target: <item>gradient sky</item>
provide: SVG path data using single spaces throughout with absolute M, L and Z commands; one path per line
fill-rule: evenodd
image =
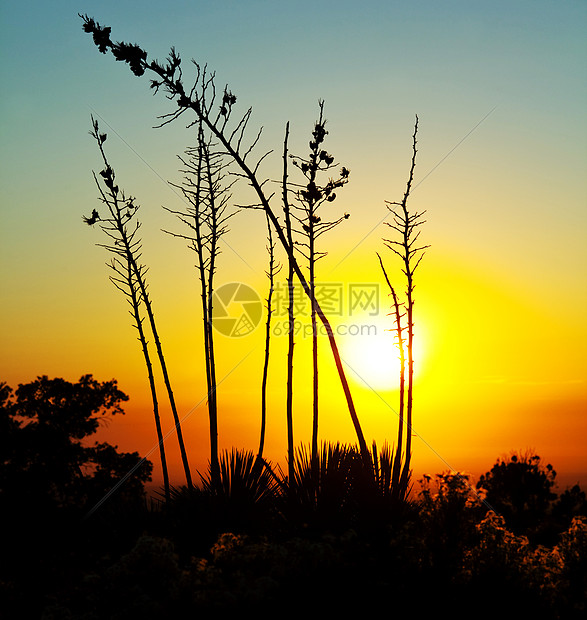
M 510 450 L 532 449 L 556 467 L 561 483 L 587 482 L 587 140 L 585 113 L 587 106 L 587 5 L 582 1 L 413 2 L 248 1 L 118 2 L 3 3 L 0 12 L 2 70 L 1 125 L 1 338 L 0 379 L 15 387 L 42 374 L 75 380 L 89 372 L 102 381 L 114 377 L 131 398 L 126 419 L 114 420 L 102 436 L 126 450 L 151 451 L 155 438 L 145 373 L 124 300 L 109 282 L 100 230 L 84 226 L 80 217 L 98 205 L 91 172 L 100 168 L 99 154 L 89 134 L 91 113 L 108 133 L 107 152 L 122 185 L 142 206 L 144 260 L 149 266 L 152 297 L 177 396 L 194 467 L 202 468 L 207 458 L 205 387 L 194 258 L 181 242 L 161 232 L 179 226 L 162 207 L 179 208 L 179 198 L 167 182 L 179 180 L 177 155 L 194 142 L 183 121 L 156 131 L 157 117 L 171 109 L 163 96 L 151 96 L 146 78 L 134 78 L 125 65 L 99 54 L 76 14 L 86 13 L 112 28 L 112 39 L 139 43 L 152 57 L 163 58 L 172 44 L 186 61 L 193 58 L 216 72 L 219 89 L 227 82 L 243 110 L 253 106 L 252 133 L 264 126 L 259 154 L 274 149 L 261 171 L 269 178 L 279 178 L 284 125 L 291 121 L 291 152 L 304 154 L 320 97 L 326 101 L 328 148 L 352 175 L 332 209 L 352 216 L 323 240 L 329 256 L 319 263 L 319 278 L 328 284 L 383 283 L 375 252 L 380 251 L 396 284 L 402 286 L 397 266 L 381 240 L 388 235 L 385 201 L 401 200 L 405 186 L 415 114 L 420 118 L 419 149 L 412 208 L 428 212 L 422 238 L 431 245 L 417 276 L 416 312 L 418 347 L 415 411 L 415 472 L 436 473 L 450 468 L 480 474 Z M 261 330 L 237 341 L 218 336 L 220 445 L 257 449 L 263 340 Z M 265 223 L 260 212 L 235 215 L 219 267 L 217 282 L 244 282 L 266 295 Z M 397 392 L 378 385 L 356 352 L 357 339 L 340 341 L 366 438 L 380 443 L 395 438 Z M 325 341 L 321 360 L 322 440 L 354 442 L 352 427 Z M 267 455 L 276 461 L 285 457 L 285 338 L 276 338 L 272 356 Z M 308 442 L 310 424 L 309 339 L 296 348 L 296 442 Z M 388 299 L 382 286 L 378 325 L 381 330 Z M 235 200 L 245 204 L 251 196 L 245 187 L 235 189 Z M 341 315 L 333 321 L 346 327 L 359 319 Z M 179 470 L 172 437 L 168 451 Z

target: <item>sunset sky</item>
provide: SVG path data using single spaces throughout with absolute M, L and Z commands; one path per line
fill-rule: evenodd
M 562 487 L 579 481 L 587 486 L 587 58 L 587 5 L 582 1 L 420 1 L 178 1 L 5 3 L 0 10 L 2 68 L 0 254 L 1 317 L 0 379 L 15 388 L 43 374 L 75 381 L 86 372 L 101 380 L 115 378 L 130 397 L 125 418 L 114 419 L 99 438 L 145 455 L 154 449 L 156 437 L 142 356 L 123 297 L 110 283 L 101 230 L 84 225 L 81 218 L 99 205 L 91 170 L 100 171 L 99 151 L 88 133 L 92 113 L 109 137 L 104 146 L 122 187 L 140 203 L 145 263 L 149 266 L 150 289 L 193 468 L 204 469 L 208 456 L 206 395 L 199 294 L 193 255 L 182 241 L 161 230 L 184 231 L 164 208 L 181 209 L 182 201 L 170 183 L 181 180 L 177 156 L 195 141 L 185 119 L 160 129 L 152 129 L 175 104 L 150 93 L 148 77 L 138 78 L 109 55 L 101 55 L 81 26 L 80 12 L 112 27 L 112 40 L 138 43 L 154 58 L 163 59 L 173 45 L 185 61 L 184 79 L 190 82 L 190 58 L 216 72 L 217 89 L 229 85 L 241 114 L 251 105 L 250 138 L 263 128 L 257 156 L 274 149 L 259 169 L 262 178 L 279 179 L 285 122 L 290 122 L 290 151 L 304 156 L 322 98 L 328 122 L 326 147 L 352 174 L 331 207 L 334 218 L 348 212 L 351 217 L 319 241 L 329 255 L 318 263 L 318 281 L 336 291 L 342 308 L 331 316 L 341 333 L 340 346 L 366 439 L 393 443 L 397 426 L 397 388 L 381 378 L 377 345 L 392 340 L 389 299 L 376 255 L 379 251 L 398 290 L 405 288 L 398 264 L 382 241 L 390 236 L 385 201 L 401 200 L 407 179 L 415 114 L 419 117 L 418 156 L 411 208 L 427 212 L 421 239 L 430 246 L 416 276 L 416 380 L 414 410 L 414 474 L 454 470 L 481 474 L 510 451 L 532 449 L 555 466 Z M 264 332 L 261 326 L 248 336 L 232 338 L 216 333 L 221 447 L 257 448 Z M 267 297 L 265 219 L 260 211 L 241 211 L 232 218 L 217 273 L 217 285 L 240 281 Z M 321 441 L 356 441 L 326 339 L 320 338 Z M 286 452 L 285 402 L 286 336 L 275 334 L 271 356 L 266 456 L 282 463 Z M 294 440 L 309 443 L 311 424 L 311 341 L 297 336 Z M 374 285 L 378 307 L 350 313 L 351 290 Z M 176 440 L 167 439 L 176 482 L 182 483 Z M 246 204 L 255 199 L 244 184 L 234 188 L 234 204 Z M 361 325 L 372 326 L 376 337 L 355 335 Z M 151 452 L 156 478 L 160 475 L 157 451 Z M 163 410 L 165 427 L 173 425 L 170 411 Z M 278 184 L 272 204 L 280 212 Z

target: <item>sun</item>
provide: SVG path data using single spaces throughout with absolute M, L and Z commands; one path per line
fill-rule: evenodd
M 386 316 L 386 320 L 368 318 L 361 327 L 345 335 L 342 347 L 342 355 L 345 365 L 350 369 L 349 376 L 358 385 L 366 389 L 374 389 L 380 391 L 399 389 L 400 371 L 400 354 L 394 332 L 390 330 L 392 323 L 390 318 Z M 415 375 L 417 374 L 422 348 L 420 343 L 415 338 L 414 357 L 416 361 L 415 368 Z M 405 352 L 407 369 L 407 350 Z

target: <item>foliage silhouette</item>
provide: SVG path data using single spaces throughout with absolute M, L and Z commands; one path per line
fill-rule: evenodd
M 444 472 L 433 477 L 426 475 L 420 480 L 419 502 L 421 518 L 426 531 L 425 538 L 428 551 L 429 564 L 432 569 L 452 574 L 459 567 L 464 549 L 470 544 L 475 532 L 475 524 L 487 513 L 487 508 L 483 502 L 484 498 L 482 493 L 476 493 L 468 474 L 456 472 Z
M 576 484 L 569 489 L 566 489 L 558 498 L 552 507 L 552 513 L 555 521 L 559 521 L 559 530 L 562 529 L 570 523 L 572 519 L 579 516 L 583 516 L 587 517 L 587 498 L 585 492 L 581 490 L 580 486 Z
M 97 555 L 136 534 L 132 531 L 142 522 L 145 509 L 145 483 L 151 479 L 152 464 L 137 453 L 118 452 L 117 447 L 105 442 L 91 442 L 92 436 L 115 415 L 123 415 L 122 403 L 129 399 L 118 387 L 115 380 L 100 382 L 88 374 L 75 383 L 59 378 L 39 377 L 30 383 L 22 384 L 14 391 L 5 384 L 0 384 L 0 502 L 2 512 L 0 580 L 0 596 L 3 614 L 18 610 L 18 617 L 41 617 L 45 595 L 73 579 Z M 105 496 L 126 473 L 134 468 L 134 473 L 120 490 L 109 499 L 95 520 L 83 523 L 87 511 Z
M 212 475 L 210 463 L 207 471 L 200 474 L 200 484 L 190 489 L 182 487 L 172 489 L 171 500 L 165 511 L 166 522 L 174 535 L 183 554 L 200 553 L 208 549 L 223 532 L 262 534 L 273 531 L 280 519 L 278 498 L 282 491 L 282 484 L 271 468 L 270 464 L 264 461 L 260 464 L 258 456 L 249 451 L 232 449 L 221 453 L 219 457 L 220 475 L 219 479 Z
M 124 414 L 121 403 L 129 399 L 118 387 L 115 380 L 100 383 L 90 375 L 83 375 L 77 383 L 71 383 L 63 379 L 41 376 L 31 383 L 19 385 L 15 392 L 3 383 L 0 407 L 3 431 L 0 483 L 1 493 L 8 505 L 18 496 L 18 503 L 41 503 L 52 509 L 70 509 L 81 511 L 106 493 L 119 477 L 140 460 L 138 453 L 119 453 L 110 444 L 97 442 L 92 446 L 86 445 L 86 440 L 97 432 L 100 424 L 108 421 L 111 416 Z M 152 465 L 145 460 L 123 491 L 126 495 L 142 498 L 143 483 L 151 478 Z
M 282 512 L 291 526 L 319 532 L 327 531 L 340 533 L 352 528 L 364 534 L 374 535 L 397 520 L 403 518 L 410 507 L 405 499 L 400 502 L 392 479 L 393 451 L 386 445 L 380 450 L 373 444 L 370 456 L 371 464 L 366 466 L 363 458 L 356 446 L 334 443 L 322 443 L 316 461 L 312 455 L 312 449 L 302 446 L 297 450 L 294 464 L 295 478 L 285 480 L 286 490 L 282 497 L 285 504 Z
M 531 613 L 533 618 L 563 620 L 583 617 L 585 606 L 585 563 L 587 556 L 587 519 L 576 515 L 551 546 L 534 545 L 527 537 L 511 532 L 502 518 L 486 508 L 465 474 L 446 473 L 424 479 L 419 501 L 404 511 L 400 519 L 390 503 L 394 453 L 387 447 L 371 449 L 376 471 L 366 468 L 357 448 L 337 444 L 321 446 L 319 486 L 312 472 L 310 448 L 300 448 L 296 463 L 295 494 L 285 492 L 291 479 L 257 467 L 255 452 L 228 451 L 221 454 L 222 487 L 213 485 L 209 470 L 196 487 L 175 489 L 164 511 L 149 511 L 141 499 L 143 485 L 137 484 L 136 504 L 144 512 L 131 512 L 134 526 L 115 533 L 130 504 L 117 495 L 123 514 L 97 512 L 93 529 L 74 527 L 60 499 L 55 519 L 45 524 L 37 518 L 42 504 L 24 506 L 21 514 L 29 517 L 2 533 L 7 543 L 23 525 L 40 534 L 4 547 L 5 562 L 0 572 L 0 595 L 17 605 L 19 617 L 71 618 L 134 617 L 150 618 L 244 611 L 267 613 L 288 600 L 288 609 L 295 613 L 360 611 L 368 601 L 371 612 L 388 612 L 392 600 L 394 612 L 424 615 L 450 611 L 452 618 L 480 617 L 491 618 L 497 613 Z M 94 433 L 100 420 L 122 410 L 123 395 L 113 381 L 100 384 L 86 375 L 77 385 L 42 377 L 14 395 L 6 385 L 0 385 L 0 427 L 12 433 L 2 444 L 3 458 L 14 476 L 21 465 L 6 455 L 7 445 L 23 455 L 15 435 L 54 423 L 85 451 L 84 440 Z M 56 458 L 44 441 L 31 442 L 24 445 L 44 448 L 43 459 Z M 109 451 L 101 443 L 95 457 L 102 458 Z M 2 498 L 7 499 L 3 477 Z M 55 477 L 64 469 L 51 469 Z M 2 504 L 14 509 L 14 501 Z
M 476 486 L 486 494 L 487 500 L 504 519 L 509 528 L 515 533 L 530 535 L 543 525 L 556 495 L 552 490 L 555 484 L 556 472 L 550 464 L 543 465 L 540 456 L 532 453 L 514 453 L 507 459 L 498 459 L 489 472 L 481 476 Z

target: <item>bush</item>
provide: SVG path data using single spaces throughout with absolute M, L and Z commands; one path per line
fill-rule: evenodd
M 484 491 L 488 502 L 496 512 L 503 516 L 508 527 L 517 534 L 525 534 L 536 540 L 539 536 L 556 496 L 552 489 L 555 483 L 556 473 L 551 464 L 543 465 L 540 456 L 528 453 L 524 455 L 515 453 L 510 456 L 509 460 L 499 459 L 490 471 L 480 477 L 477 488 Z

